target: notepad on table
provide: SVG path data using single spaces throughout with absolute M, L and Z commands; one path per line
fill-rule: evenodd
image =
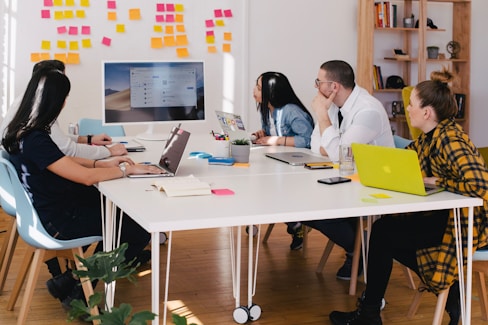
M 168 197 L 188 196 L 211 195 L 211 189 L 209 184 L 205 182 L 201 181 L 197 178 L 192 176 L 188 176 L 184 177 L 180 177 L 164 178 L 156 180 L 153 184 L 159 191 L 164 191 Z

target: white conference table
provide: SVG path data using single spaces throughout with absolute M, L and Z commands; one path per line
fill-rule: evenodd
M 119 179 L 99 183 L 99 190 L 107 198 L 105 215 L 107 219 L 105 232 L 106 240 L 111 243 L 114 238 L 111 225 L 111 217 L 114 205 L 120 208 L 151 234 L 152 302 L 152 312 L 158 315 L 152 324 L 159 324 L 160 257 L 159 236 L 160 232 L 169 232 L 168 255 L 163 323 L 166 324 L 166 304 L 168 292 L 172 231 L 227 227 L 238 227 L 238 241 L 240 237 L 240 226 L 250 226 L 263 224 L 320 219 L 349 217 L 447 209 L 469 208 L 470 229 L 468 246 L 472 248 L 472 239 L 473 207 L 482 205 L 483 200 L 445 192 L 423 197 L 365 187 L 356 181 L 331 186 L 317 183 L 317 179 L 325 177 L 338 176 L 338 170 L 308 170 L 302 167 L 292 166 L 264 157 L 266 150 L 298 150 L 293 148 L 273 147 L 263 147 L 253 148 L 249 168 L 225 166 L 210 166 L 204 159 L 187 159 L 189 151 L 203 151 L 201 137 L 196 141 L 190 142 L 177 175 L 182 176 L 193 175 L 211 184 L 212 188 L 228 188 L 236 193 L 231 196 L 219 196 L 215 195 L 167 198 L 164 193 L 154 190 L 151 185 L 155 178 Z M 470 324 L 471 300 L 471 274 L 472 254 L 468 254 L 468 260 L 465 303 L 464 324 Z M 155 151 L 154 144 L 144 142 L 149 147 L 146 152 L 131 155 L 135 161 L 157 160 L 162 150 L 162 145 L 159 141 L 160 149 Z M 372 201 L 372 194 L 387 193 L 391 198 Z M 248 308 L 254 305 L 248 291 Z M 252 253 L 252 240 L 248 241 Z M 236 295 L 236 308 L 240 297 Z

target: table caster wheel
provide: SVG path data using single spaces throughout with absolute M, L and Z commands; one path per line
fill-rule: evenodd
M 249 318 L 249 312 L 247 308 L 247 307 L 242 306 L 237 308 L 233 311 L 233 317 L 235 322 L 239 324 L 244 324 L 248 322 Z
M 386 300 L 383 298 L 382 297 L 381 307 L 380 305 L 380 310 L 383 310 L 385 308 L 386 304 Z
M 258 231 L 258 227 L 255 225 L 253 225 L 253 234 L 252 234 L 254 238 L 257 235 Z M 249 234 L 249 226 L 246 226 L 246 233 Z
M 168 238 L 166 233 L 165 232 L 161 232 L 160 235 L 160 243 L 161 245 L 165 244 Z
M 262 311 L 260 306 L 255 304 L 253 304 L 249 309 L 249 318 L 251 321 L 255 321 L 259 319 L 261 315 Z

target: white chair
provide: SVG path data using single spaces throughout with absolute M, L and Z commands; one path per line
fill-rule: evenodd
M 71 250 L 71 257 L 76 263 L 76 267 L 79 269 L 83 267 L 76 256 L 84 257 L 83 247 L 88 246 L 101 240 L 101 236 L 92 236 L 69 240 L 59 240 L 48 234 L 42 225 L 36 211 L 33 206 L 29 196 L 26 192 L 21 184 L 14 166 L 5 157 L 9 155 L 3 151 L 0 160 L 0 167 L 2 182 L 6 179 L 10 181 L 15 200 L 16 220 L 17 230 L 20 236 L 30 247 L 27 251 L 20 271 L 18 275 L 9 301 L 7 306 L 7 310 L 13 310 L 21 288 L 27 274 L 29 273 L 22 304 L 19 314 L 17 324 L 21 325 L 25 323 L 28 311 L 34 292 L 35 286 L 46 251 L 56 251 Z M 86 299 L 93 294 L 93 289 L 90 281 L 86 279 L 80 279 Z M 98 308 L 92 309 L 92 314 L 98 314 Z
M 104 133 L 112 137 L 121 137 L 125 136 L 125 131 L 122 125 L 103 125 L 102 120 L 98 119 L 81 118 L 78 123 L 78 131 L 79 135 L 85 136 L 91 134 L 99 134 Z

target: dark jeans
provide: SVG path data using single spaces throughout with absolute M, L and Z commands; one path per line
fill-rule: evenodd
M 354 250 L 355 237 L 358 219 L 356 218 L 340 218 L 336 219 L 317 220 L 301 222 L 305 225 L 320 231 L 322 233 L 335 243 L 345 249 L 346 252 L 352 254 Z
M 416 253 L 417 249 L 432 247 L 440 245 L 446 227 L 449 214 L 449 210 L 439 210 L 396 215 L 387 215 L 378 220 L 373 224 L 370 237 L 367 268 L 368 272 L 368 279 L 365 294 L 364 305 L 379 305 L 385 294 L 391 273 L 394 259 L 413 270 L 418 274 L 419 272 L 416 257 Z
M 102 236 L 101 209 L 101 200 L 99 191 L 94 187 L 87 187 L 86 192 L 83 193 L 83 197 L 72 204 L 70 208 L 60 213 L 59 217 L 51 219 L 50 223 L 45 224 L 46 229 L 51 235 L 55 235 L 59 239 L 71 239 L 89 236 Z M 151 235 L 124 213 L 122 220 L 121 239 L 121 243 L 128 242 L 128 247 L 126 254 L 126 260 L 131 260 L 139 254 L 149 242 Z M 103 243 L 99 242 L 94 252 L 101 251 L 103 247 Z

